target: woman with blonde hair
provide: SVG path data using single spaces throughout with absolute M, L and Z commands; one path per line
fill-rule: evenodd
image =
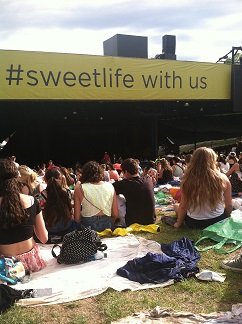
M 232 210 L 232 200 L 231 185 L 226 175 L 221 173 L 217 168 L 217 164 L 216 163 L 217 157 L 215 153 L 211 148 L 201 147 L 195 151 L 182 180 L 181 187 L 181 200 L 177 211 L 178 217 L 177 221 L 174 225 L 174 227 L 178 228 L 183 225 L 184 221 L 189 228 L 204 228 L 217 222 L 229 217 Z
M 44 190 L 44 187 L 37 181 L 37 177 L 38 177 L 37 173 L 32 170 L 32 169 L 25 165 L 20 165 L 18 169 L 20 174 L 19 180 L 21 183 L 21 192 L 24 194 L 35 196 L 37 196 L 41 193 L 40 192 Z

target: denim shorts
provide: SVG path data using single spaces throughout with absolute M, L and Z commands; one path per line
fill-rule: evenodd
M 88 227 L 93 230 L 99 232 L 101 232 L 105 230 L 106 229 L 112 228 L 111 216 L 101 215 L 100 216 L 82 217 L 80 221 L 80 222 L 83 226 Z

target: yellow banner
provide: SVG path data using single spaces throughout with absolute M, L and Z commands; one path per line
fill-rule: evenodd
M 231 66 L 224 64 L 203 63 L 152 59 L 141 59 L 71 54 L 0 50 L 0 99 L 32 99 L 43 100 L 47 99 L 84 100 L 198 100 L 222 100 L 231 98 Z

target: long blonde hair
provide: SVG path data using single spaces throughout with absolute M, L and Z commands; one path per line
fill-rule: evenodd
M 218 203 L 222 201 L 222 195 L 224 188 L 224 184 L 220 173 L 216 166 L 216 161 L 217 157 L 215 153 L 211 148 L 201 147 L 196 150 L 193 155 L 182 180 L 181 186 L 181 190 L 184 196 L 184 200 L 189 210 L 194 211 L 197 206 L 201 208 L 206 204 L 210 205 L 211 210 L 215 210 L 218 204 Z
M 20 165 L 18 169 L 20 173 L 20 180 L 21 182 L 25 182 L 27 184 L 31 194 L 32 194 L 36 186 L 37 178 L 37 173 L 32 170 L 32 169 L 25 165 Z

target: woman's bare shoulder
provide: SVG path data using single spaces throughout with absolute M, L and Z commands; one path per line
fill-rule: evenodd
M 23 206 L 23 208 L 26 208 L 24 209 L 31 207 L 33 205 L 34 201 L 34 197 L 20 193 L 20 200 Z

